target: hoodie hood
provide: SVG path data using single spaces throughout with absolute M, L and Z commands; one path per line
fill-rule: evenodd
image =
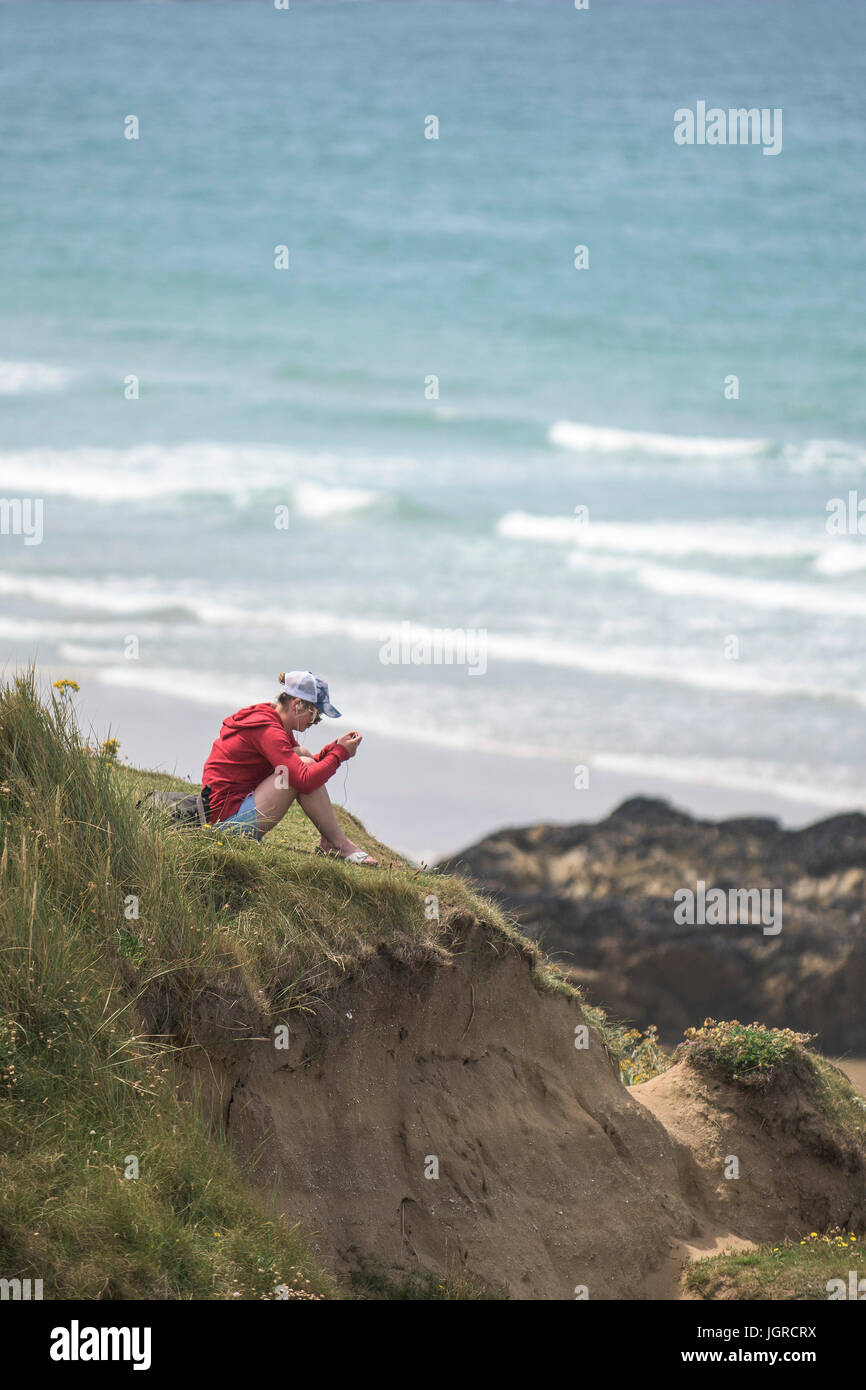
M 275 707 L 267 702 L 264 702 L 243 708 L 232 715 L 225 718 L 222 725 L 221 736 L 257 727 L 276 725 L 284 729 L 281 719 Z M 293 735 L 287 735 L 293 740 Z

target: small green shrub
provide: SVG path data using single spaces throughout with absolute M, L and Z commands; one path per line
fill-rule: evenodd
M 735 1020 L 719 1022 L 708 1017 L 700 1028 L 687 1028 L 684 1033 L 686 1040 L 674 1052 L 674 1062 L 686 1059 L 693 1063 L 717 1069 L 733 1080 L 767 1080 L 778 1066 L 802 1050 L 811 1040 L 814 1035 L 783 1029 L 770 1028 L 756 1022 L 747 1025 Z

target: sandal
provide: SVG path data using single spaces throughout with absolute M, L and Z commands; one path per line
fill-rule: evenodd
M 315 848 L 314 854 L 341 860 L 345 862 L 371 867 L 379 867 L 379 863 L 364 851 L 360 849 L 344 856 L 336 849 L 325 850 L 319 846 Z

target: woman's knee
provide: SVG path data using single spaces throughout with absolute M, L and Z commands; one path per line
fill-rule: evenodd
M 259 829 L 263 832 L 272 828 L 283 818 L 297 795 L 292 788 L 284 786 L 277 775 L 273 775 L 260 784 L 255 790 L 254 799 L 259 825 Z
M 298 794 L 298 802 L 304 810 L 307 806 L 316 807 L 331 803 L 326 787 L 322 786 L 311 792 Z

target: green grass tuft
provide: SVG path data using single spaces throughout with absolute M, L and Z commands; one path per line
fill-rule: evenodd
M 396 1270 L 390 1273 L 362 1264 L 350 1273 L 346 1282 L 346 1297 L 356 1300 L 374 1301 L 505 1301 L 508 1297 L 506 1290 L 490 1287 L 466 1270 L 447 1276 L 441 1276 L 433 1272 Z

